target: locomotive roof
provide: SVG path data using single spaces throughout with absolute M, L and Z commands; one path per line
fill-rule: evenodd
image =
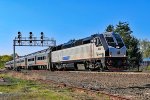
M 93 39 L 93 37 L 95 37 L 99 35 L 100 34 L 95 34 L 93 35 L 92 35 L 88 37 L 76 40 L 74 39 L 70 40 L 66 43 L 58 45 L 59 46 L 63 46 L 75 43 L 75 42 L 83 40 L 81 41 L 85 41 Z
M 30 56 L 40 53 L 46 52 L 50 49 L 48 47 L 47 49 L 41 50 L 27 55 L 25 56 Z

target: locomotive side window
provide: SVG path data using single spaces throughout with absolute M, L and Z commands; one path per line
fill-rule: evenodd
M 87 41 L 83 41 L 83 44 L 87 44 L 91 42 L 90 40 L 85 40 Z
M 62 49 L 62 45 L 58 45 L 60 46 L 57 46 L 57 50 L 61 50 Z
M 102 44 L 100 38 L 95 38 L 95 45 L 98 46 L 102 46 Z
M 79 41 L 78 39 L 75 43 L 75 47 L 76 46 L 82 45 L 83 42 L 81 38 Z
M 56 47 L 54 47 L 53 46 L 52 51 L 56 51 Z

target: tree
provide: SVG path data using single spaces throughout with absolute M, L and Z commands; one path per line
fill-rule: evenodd
M 6 55 L 2 55 L 4 56 L 0 56 L 0 69 L 3 68 L 4 68 L 4 64 L 8 61 L 12 60 L 14 58 L 12 56 Z
M 146 56 L 146 58 L 150 57 L 150 47 L 146 49 L 143 54 L 145 58 Z
M 150 41 L 146 39 L 142 40 L 140 40 L 140 48 L 144 58 L 150 57 Z
M 2 63 L 3 62 L 5 62 L 9 61 L 13 59 L 12 56 L 7 55 L 3 55 L 1 58 Z
M 118 23 L 120 24 L 116 25 L 115 32 L 119 33 L 122 37 L 127 48 L 129 49 L 130 42 L 129 44 L 129 42 L 132 38 L 131 33 L 132 35 L 132 32 L 130 28 L 128 23 L 126 22 L 120 22 Z
M 132 63 L 130 63 L 132 67 L 140 66 L 140 63 L 142 59 L 142 55 L 140 51 L 139 44 L 139 40 L 132 36 L 131 34 L 134 32 L 132 31 L 131 30 L 128 23 L 126 22 L 119 22 L 114 29 L 114 32 L 118 33 L 119 34 L 120 34 L 123 39 L 127 49 L 128 57 L 128 61 L 130 62 Z M 105 28 L 108 29 L 108 28 L 109 27 Z M 110 28 L 110 25 L 109 26 Z
M 107 32 L 113 32 L 114 30 L 114 26 L 112 25 L 108 25 L 106 29 Z
M 139 40 L 134 37 L 133 36 L 129 42 L 131 43 L 128 44 L 129 46 L 127 53 L 128 51 L 128 59 L 132 67 L 138 67 L 139 68 L 141 60 L 142 60 L 142 53 L 140 51 L 139 44 Z

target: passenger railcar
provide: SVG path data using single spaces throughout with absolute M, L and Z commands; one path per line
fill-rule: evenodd
M 30 69 L 49 69 L 50 65 L 50 58 L 49 60 L 50 56 L 49 57 L 50 50 L 48 49 L 44 49 L 46 50 L 42 50 L 31 54 L 27 55 L 27 68 Z
M 5 63 L 5 68 L 9 69 L 13 69 L 13 61 L 10 61 Z

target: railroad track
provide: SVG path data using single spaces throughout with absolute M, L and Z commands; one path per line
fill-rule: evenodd
M 141 75 L 139 74 L 146 75 L 150 75 L 150 73 L 140 72 L 105 72 L 91 71 L 54 71 L 57 72 L 65 72 L 69 73 L 67 72 L 72 73 L 80 73 L 93 74 L 121 74 L 119 75 L 123 74 L 121 75 L 125 74 L 130 75 L 128 74 L 133 75 L 131 74 L 135 75 L 139 75 L 137 74 Z M 48 70 L 31 70 L 34 72 L 48 72 Z
M 130 71 L 126 72 L 105 72 L 91 71 L 69 71 L 67 72 L 74 73 L 86 73 L 93 74 L 91 73 L 96 74 L 141 74 L 150 75 L 150 73 L 142 72 L 128 72 Z

